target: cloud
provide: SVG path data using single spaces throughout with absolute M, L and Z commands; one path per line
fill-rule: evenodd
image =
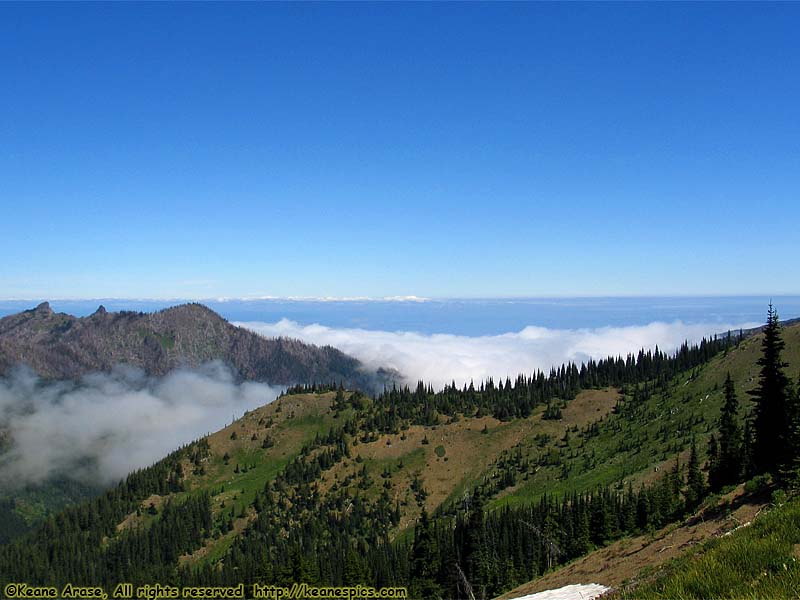
M 357 329 L 336 329 L 316 324 L 304 326 L 285 319 L 275 323 L 247 322 L 236 324 L 266 336 L 286 336 L 321 345 L 330 344 L 359 359 L 369 368 L 389 367 L 398 370 L 410 384 L 422 379 L 438 388 L 454 380 L 459 385 L 471 380 L 478 381 L 490 376 L 497 378 L 532 372 L 538 369 L 547 371 L 568 361 L 582 362 L 591 357 L 596 359 L 636 352 L 641 348 L 659 347 L 670 352 L 686 340 L 696 341 L 715 333 L 739 329 L 740 324 L 688 324 L 678 321 L 671 323 L 656 322 L 642 326 L 608 327 L 593 329 L 552 329 L 530 326 L 518 332 L 476 337 L 446 334 L 425 334 L 403 331 L 393 332 Z M 740 325 L 745 328 L 758 325 L 749 323 Z
M 193 370 L 181 369 L 159 378 L 146 376 L 142 370 L 119 366 L 110 373 L 89 375 L 76 382 L 43 381 L 30 370 L 20 368 L 0 380 L 0 487 L 39 483 L 55 475 L 103 485 L 115 482 L 133 470 L 155 462 L 179 446 L 220 428 L 245 412 L 274 401 L 281 389 L 256 382 L 237 383 L 232 373 L 218 361 Z M 667 323 L 657 322 L 642 326 L 565 330 L 530 326 L 516 332 L 487 336 L 472 336 L 332 328 L 320 325 L 302 325 L 285 319 L 275 323 L 236 323 L 266 336 L 287 336 L 317 344 L 334 346 L 360 359 L 369 370 L 386 367 L 398 370 L 411 385 L 420 379 L 439 387 L 454 380 L 457 384 L 548 369 L 561 363 L 635 352 L 642 347 L 672 350 L 685 341 L 729 330 L 738 330 L 739 325 Z
M 49 382 L 41 380 L 30 370 L 18 369 L 0 381 L 0 430 L 5 432 L 4 450 L 0 455 L 0 484 L 4 487 L 41 482 L 53 476 L 67 477 L 86 482 L 104 484 L 113 483 L 132 471 L 153 463 L 181 445 L 222 427 L 233 418 L 274 400 L 280 392 L 280 388 L 254 382 L 236 383 L 231 372 L 219 362 L 211 362 L 196 370 L 181 369 L 159 378 L 146 376 L 141 370 L 128 367 L 118 367 L 108 374 L 91 374 L 76 382 Z
M 301 302 L 339 303 L 350 302 L 382 302 L 403 303 L 410 302 L 419 303 L 430 302 L 429 298 L 412 295 L 390 296 L 381 297 L 359 296 L 277 296 L 264 295 L 266 296 L 254 296 L 238 298 L 229 298 L 225 297 L 215 299 L 219 302 L 234 301 L 250 302 L 248 301 L 278 301 Z

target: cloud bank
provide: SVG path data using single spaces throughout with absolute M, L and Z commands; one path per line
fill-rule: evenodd
M 641 348 L 660 348 L 667 351 L 673 350 L 686 340 L 695 341 L 716 333 L 758 326 L 754 323 L 738 324 L 688 324 L 678 321 L 670 323 L 656 322 L 642 326 L 612 327 L 567 330 L 528 326 L 518 332 L 476 337 L 446 334 L 425 334 L 401 331 L 393 332 L 358 329 L 336 329 L 320 325 L 303 325 L 285 319 L 275 323 L 243 322 L 235 323 L 268 337 L 286 336 L 321 345 L 330 344 L 359 359 L 369 368 L 389 367 L 398 370 L 410 384 L 422 379 L 439 387 L 454 380 L 459 385 L 471 380 L 478 381 L 491 376 L 497 378 L 532 372 L 538 369 L 547 371 L 568 361 L 580 363 L 590 358 L 596 359 L 636 352 Z
M 211 362 L 196 370 L 177 370 L 161 378 L 148 377 L 141 370 L 120 366 L 109 374 L 92 374 L 76 382 L 44 382 L 28 369 L 18 369 L 7 378 L 0 379 L 0 472 L 0 487 L 10 487 L 41 482 L 53 476 L 66 477 L 90 483 L 108 484 L 116 482 L 132 471 L 153 463 L 181 445 L 222 427 L 233 418 L 274 400 L 280 392 L 280 388 L 254 382 L 236 383 L 231 372 L 220 362 Z

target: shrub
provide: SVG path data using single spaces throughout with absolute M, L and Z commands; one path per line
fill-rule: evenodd
M 759 475 L 746 482 L 744 488 L 745 492 L 752 494 L 764 492 L 768 489 L 771 481 L 771 475 L 767 473 L 765 474 Z

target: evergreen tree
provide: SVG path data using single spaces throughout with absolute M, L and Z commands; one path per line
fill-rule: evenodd
M 488 554 L 486 544 L 486 537 L 484 517 L 484 502 L 481 493 L 476 490 L 472 496 L 466 530 L 464 548 L 462 554 L 462 559 L 465 567 L 466 575 L 477 597 L 485 597 L 485 589 L 489 582 L 488 574 L 490 570 Z
M 742 473 L 744 478 L 748 479 L 755 474 L 755 468 L 753 460 L 753 445 L 754 447 L 753 434 L 752 415 L 748 415 L 745 419 L 742 435 Z
M 798 382 L 794 391 L 789 391 L 788 415 L 787 419 L 789 426 L 787 441 L 788 451 L 788 458 L 783 468 L 783 477 L 787 479 L 797 479 L 800 475 L 800 378 L 798 378 Z
M 685 494 L 686 510 L 691 511 L 697 507 L 704 496 L 705 490 L 705 481 L 700 466 L 696 443 L 694 439 L 692 439 L 690 455 L 688 466 L 687 487 Z
M 411 569 L 410 594 L 412 598 L 417 598 L 421 600 L 437 599 L 442 597 L 442 590 L 437 581 L 438 567 L 438 550 L 427 511 L 423 508 L 421 516 L 414 531 L 414 540 L 411 553 Z
M 770 302 L 767 323 L 763 332 L 762 355 L 758 362 L 760 369 L 758 387 L 750 393 L 755 403 L 753 462 L 757 473 L 770 472 L 777 476 L 789 465 L 794 463 L 791 446 L 792 424 L 789 418 L 790 392 L 790 382 L 784 371 L 786 364 L 782 361 L 781 354 L 784 346 L 777 312 Z
M 709 477 L 712 488 L 716 491 L 727 485 L 738 483 L 743 473 L 743 450 L 742 433 L 738 420 L 739 405 L 734 384 L 729 372 L 724 385 L 724 395 L 725 399 L 720 418 L 719 427 L 719 448 L 718 459 L 710 470 Z
M 707 456 L 707 469 L 709 473 L 709 485 L 713 491 L 722 487 L 718 480 L 719 472 L 719 446 L 715 435 L 713 433 L 708 441 Z
M 368 569 L 363 560 L 352 547 L 348 547 L 346 554 L 344 567 L 343 582 L 347 585 L 355 586 L 360 584 L 362 585 L 370 581 L 369 573 Z

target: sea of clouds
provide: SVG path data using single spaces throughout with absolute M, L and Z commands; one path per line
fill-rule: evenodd
M 211 362 L 197 369 L 179 369 L 163 377 L 150 377 L 137 369 L 119 366 L 110 373 L 88 375 L 77 381 L 45 381 L 26 368 L 19 368 L 0 380 L 0 489 L 11 489 L 61 476 L 101 486 L 114 483 L 135 469 L 150 465 L 181 445 L 225 426 L 243 413 L 273 401 L 282 389 L 263 383 L 237 381 L 234 374 L 220 362 Z M 584 329 L 554 329 L 530 326 L 516 332 L 483 336 L 397 332 L 300 324 L 286 319 L 273 323 L 253 322 L 235 323 L 268 337 L 285 336 L 320 345 L 332 345 L 361 360 L 366 369 L 390 368 L 396 370 L 409 385 L 423 379 L 438 388 L 453 381 L 459 384 L 549 369 L 568 361 L 579 362 L 656 347 L 670 352 L 686 340 L 697 341 L 703 337 L 757 324 L 689 324 L 678 321 L 637 326 Z
M 333 328 L 317 324 L 303 325 L 284 319 L 274 323 L 240 322 L 236 324 L 268 337 L 285 336 L 320 345 L 332 345 L 362 361 L 369 370 L 384 367 L 396 369 L 409 384 L 422 379 L 438 388 L 453 381 L 459 386 L 471 380 L 477 382 L 488 377 L 503 378 L 540 369 L 545 371 L 569 361 L 580 363 L 591 357 L 596 359 L 636 352 L 641 348 L 658 348 L 668 351 L 676 349 L 685 341 L 699 341 L 705 336 L 757 326 L 756 323 L 732 324 L 709 323 L 657 322 L 642 326 L 606 327 L 591 329 L 557 329 L 529 326 L 517 332 L 483 336 L 468 336 L 448 334 L 427 334 L 405 331 L 394 332 L 359 329 Z
M 106 374 L 92 374 L 76 382 L 43 381 L 28 369 L 20 368 L 0 380 L 0 431 L 4 437 L 0 454 L 0 489 L 39 483 L 53 476 L 66 477 L 88 483 L 107 485 L 116 482 L 135 469 L 150 465 L 181 445 L 221 428 L 245 412 L 273 401 L 282 390 L 278 387 L 252 382 L 237 383 L 229 369 L 218 362 L 211 362 L 197 369 L 179 369 L 163 377 L 148 377 L 141 370 L 121 366 Z

